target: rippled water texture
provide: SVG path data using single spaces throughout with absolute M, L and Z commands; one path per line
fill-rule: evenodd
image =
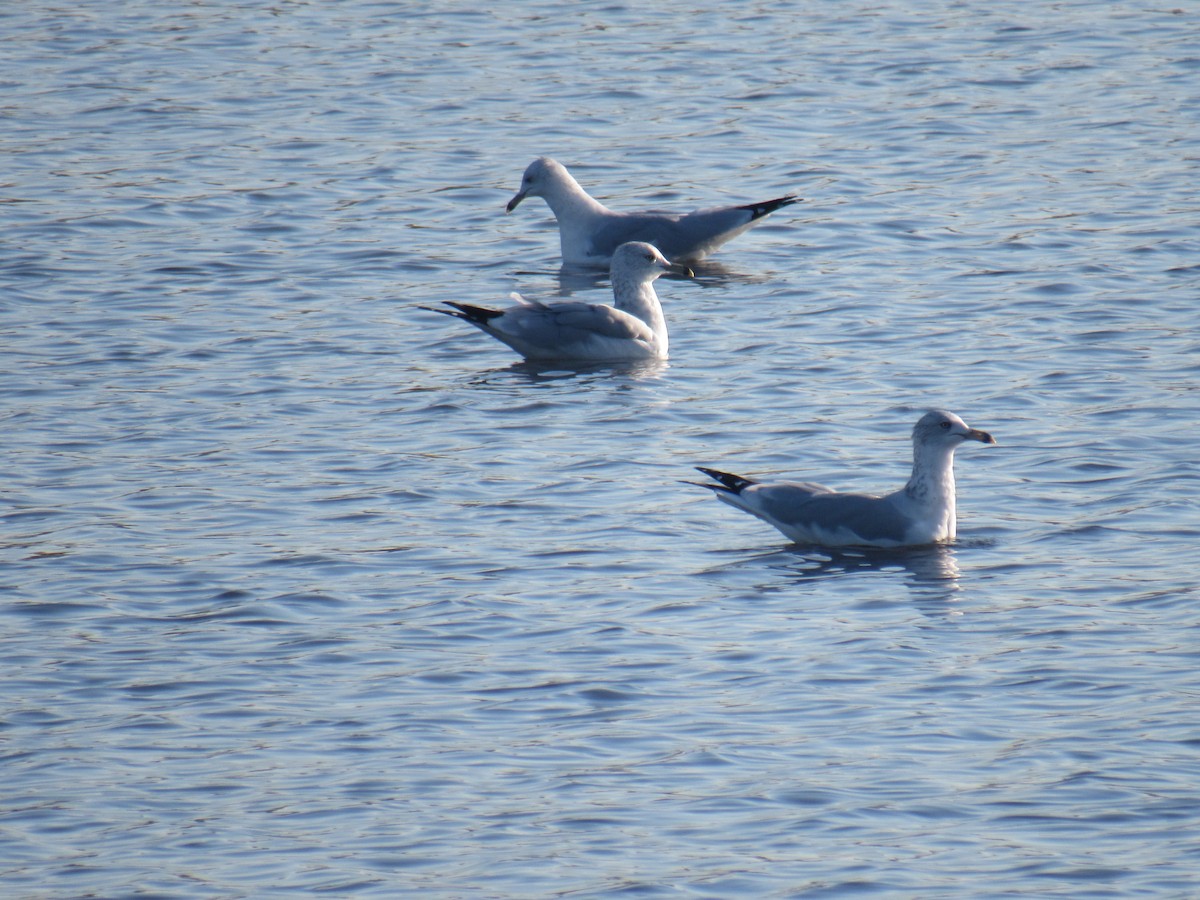
M 0 893 L 9 897 L 507 896 L 900 897 L 1185 897 L 1200 894 L 1200 631 L 1197 610 L 1200 209 L 1200 10 L 1186 4 L 1068 2 L 625 4 L 163 3 L 10 3 L 0 15 L 3 384 L 3 616 L 0 628 Z M 503 214 L 527 162 L 554 154 L 610 206 L 689 208 L 800 193 L 805 199 L 729 245 L 692 280 L 660 280 L 673 357 L 662 367 L 531 367 L 469 326 L 418 308 L 445 299 L 496 305 L 517 289 L 539 298 L 608 299 L 606 276 L 560 271 L 554 223 L 541 200 Z M 909 427 L 928 405 L 947 406 L 1000 441 L 959 452 L 960 541 L 950 548 L 837 555 L 799 546 L 687 484 L 694 464 L 885 491 L 906 477 Z

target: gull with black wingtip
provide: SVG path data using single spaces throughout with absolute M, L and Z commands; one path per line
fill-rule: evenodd
M 616 361 L 666 359 L 668 352 L 668 337 L 665 317 L 652 283 L 668 271 L 691 277 L 691 269 L 668 261 L 655 247 L 643 242 L 627 242 L 614 252 L 610 272 L 614 298 L 613 305 L 572 302 L 545 304 L 512 294 L 519 304 L 500 310 L 444 300 L 451 310 L 421 307 L 465 320 L 531 360 Z
M 644 241 L 652 244 L 671 260 L 693 262 L 701 260 L 723 244 L 743 233 L 764 216 L 800 199 L 790 194 L 765 202 L 705 209 L 681 215 L 656 212 L 619 213 L 609 209 L 588 194 L 562 164 L 548 157 L 538 157 L 526 168 L 520 188 L 506 206 L 509 213 L 528 197 L 542 197 L 548 204 L 558 223 L 563 263 L 573 265 L 599 265 L 607 263 L 618 246 L 628 241 Z
M 719 483 L 698 485 L 713 490 L 720 500 L 766 521 L 794 542 L 826 546 L 897 547 L 917 546 L 954 541 L 957 535 L 956 500 L 953 460 L 955 451 L 965 440 L 995 445 L 995 439 L 989 433 L 969 427 L 958 415 L 941 410 L 932 410 L 923 415 L 912 430 L 914 464 L 910 479 L 901 489 L 882 496 L 837 492 L 819 484 L 795 482 L 762 482 L 708 468 L 697 468 Z

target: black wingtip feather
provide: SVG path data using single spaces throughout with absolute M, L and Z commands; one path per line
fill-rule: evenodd
M 458 312 L 451 312 L 444 310 L 436 310 L 452 316 L 459 317 L 478 324 L 484 324 L 495 318 L 504 314 L 503 310 L 496 310 L 450 301 L 442 301 L 447 305 L 454 308 Z
M 803 199 L 795 195 L 790 194 L 779 198 L 759 203 L 749 204 L 739 207 L 752 213 L 752 221 L 760 218 L 783 207 L 799 202 Z
M 704 484 L 700 485 L 718 491 L 725 491 L 735 494 L 741 493 L 744 489 L 757 483 L 753 480 L 729 473 L 703 467 L 695 467 L 700 471 L 721 484 L 717 485 Z

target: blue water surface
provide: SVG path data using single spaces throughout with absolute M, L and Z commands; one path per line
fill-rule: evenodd
M 1200 21 L 1190 5 L 1041 0 L 603 4 L 197 3 L 15 3 L 0 14 L 0 147 L 3 479 L 0 536 L 0 894 L 19 898 L 355 896 L 485 897 L 1188 897 L 1200 894 L 1200 469 L 1194 436 L 1200 404 L 1200 125 Z M 695 207 L 803 195 L 683 279 L 660 279 L 673 356 L 655 366 L 530 366 L 468 325 L 420 309 L 446 299 L 497 306 L 515 289 L 539 299 L 607 300 L 607 275 L 561 270 L 553 218 L 539 199 L 504 214 L 525 165 L 552 154 L 614 209 Z M 950 408 L 1000 441 L 958 453 L 959 542 L 949 547 L 871 553 L 802 547 L 688 484 L 694 464 L 883 492 L 906 478 L 911 423 L 930 405 Z

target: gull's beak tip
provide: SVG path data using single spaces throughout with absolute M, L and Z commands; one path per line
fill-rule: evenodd
M 986 445 L 995 445 L 998 443 L 994 437 L 988 432 L 976 429 L 971 429 L 969 436 L 970 437 Z
M 695 274 L 692 268 L 684 263 L 664 260 L 664 268 L 665 270 L 689 279 L 694 278 Z

